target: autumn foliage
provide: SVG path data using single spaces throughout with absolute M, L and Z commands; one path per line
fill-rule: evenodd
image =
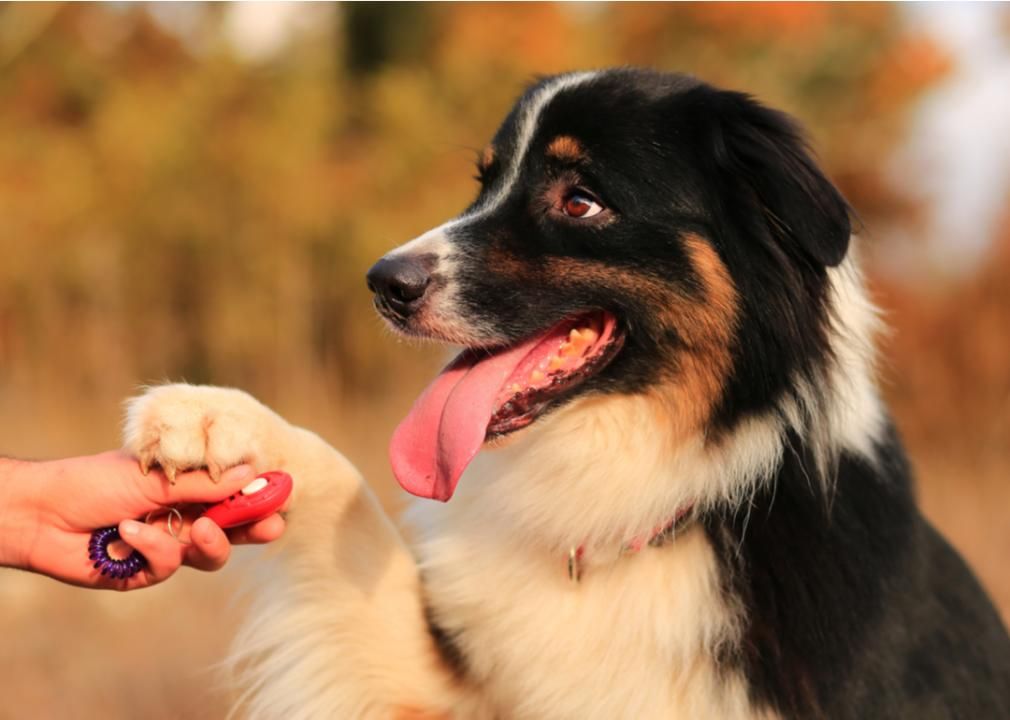
M 306 17 L 275 52 L 250 56 L 232 41 L 238 10 L 230 5 L 193 5 L 177 10 L 126 4 L 6 5 L 0 8 L 0 453 L 47 456 L 99 450 L 116 443 L 120 401 L 142 383 L 173 379 L 241 386 L 342 446 L 396 505 L 382 451 L 393 424 L 443 358 L 441 350 L 404 345 L 385 332 L 371 309 L 363 273 L 380 254 L 458 212 L 473 195 L 473 160 L 524 85 L 538 74 L 619 64 L 639 64 L 693 73 L 716 84 L 741 89 L 796 115 L 808 129 L 822 163 L 853 204 L 873 240 L 867 254 L 876 292 L 890 326 L 880 373 L 922 479 L 924 506 L 976 565 L 1008 611 L 1010 592 L 1004 557 L 1009 548 L 1010 423 L 1010 230 L 976 277 L 894 279 L 874 270 L 875 253 L 889 241 L 875 230 L 914 217 L 917 210 L 885 176 L 886 161 L 905 132 L 916 100 L 948 71 L 951 63 L 928 38 L 907 32 L 893 4 L 384 4 L 298 8 Z M 124 684 L 147 683 L 115 700 L 94 691 L 82 649 L 61 652 L 43 627 L 28 632 L 14 610 L 0 630 L 36 650 L 22 662 L 11 655 L 8 701 L 68 717 L 80 708 L 37 689 L 47 682 L 74 689 L 72 700 L 105 708 L 104 717 L 220 717 L 223 696 L 187 674 L 183 656 L 195 647 L 207 663 L 215 659 L 230 628 L 200 606 L 178 632 L 165 625 L 158 602 L 184 609 L 194 596 L 165 594 L 136 607 L 133 630 L 176 649 L 153 665 L 141 663 Z M 40 584 L 37 608 L 77 642 L 102 643 L 114 621 L 91 600 Z M 63 615 L 75 607 L 97 629 L 89 636 Z M 223 609 L 224 591 L 209 597 Z

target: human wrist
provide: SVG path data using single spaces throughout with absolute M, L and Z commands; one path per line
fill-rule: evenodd
M 28 569 L 30 565 L 31 550 L 35 543 L 39 529 L 39 512 L 38 501 L 41 494 L 42 463 L 0 457 L 0 566 Z

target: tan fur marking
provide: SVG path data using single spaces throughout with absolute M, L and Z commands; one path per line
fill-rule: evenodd
M 553 139 L 547 148 L 547 155 L 566 161 L 576 161 L 586 159 L 586 153 L 580 142 L 571 136 L 561 135 Z
M 494 272 L 506 278 L 532 278 L 539 279 L 540 275 L 532 265 L 525 261 L 499 242 L 494 242 L 488 247 L 487 261 L 488 267 L 493 268 Z
M 739 312 L 738 294 L 727 269 L 711 245 L 701 237 L 693 234 L 683 238 L 690 262 L 701 285 L 702 298 L 682 292 L 661 280 L 594 262 L 568 258 L 552 258 L 542 265 L 529 264 L 502 247 L 492 246 L 488 259 L 497 272 L 506 277 L 524 277 L 535 283 L 568 283 L 607 287 L 622 293 L 636 294 L 658 309 L 657 317 L 662 325 L 676 330 L 684 345 L 675 358 L 675 371 L 654 393 L 657 414 L 667 418 L 664 423 L 668 428 L 672 422 L 676 431 L 670 436 L 682 439 L 691 436 L 704 426 L 718 401 L 732 365 L 730 348 Z
M 495 159 L 495 151 L 493 146 L 487 145 L 480 154 L 478 161 L 478 166 L 480 170 L 487 171 L 493 163 Z
M 685 437 L 701 428 L 709 419 L 732 367 L 730 349 L 739 310 L 737 292 L 726 268 L 711 245 L 696 235 L 688 235 L 684 241 L 693 267 L 702 284 L 704 296 L 700 302 L 693 298 L 675 297 L 660 315 L 665 324 L 677 328 L 687 347 L 679 355 L 679 367 L 675 381 L 661 387 L 657 394 L 663 408 L 677 424 Z

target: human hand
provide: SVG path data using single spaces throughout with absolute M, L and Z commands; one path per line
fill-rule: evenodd
M 202 511 L 200 504 L 220 501 L 244 487 L 254 476 L 251 466 L 241 465 L 226 471 L 217 484 L 204 471 L 180 473 L 172 485 L 157 468 L 143 475 L 136 460 L 120 452 L 34 463 L 7 461 L 0 480 L 0 564 L 24 568 L 79 586 L 125 590 L 142 588 L 164 581 L 184 564 L 204 571 L 221 569 L 229 557 L 232 544 L 269 542 L 281 536 L 285 522 L 277 513 L 256 523 L 224 531 L 207 518 L 198 519 Z M 114 579 L 101 575 L 88 557 L 87 546 L 93 530 L 118 524 L 123 548 L 114 542 L 109 551 L 122 558 L 134 548 L 147 560 L 142 571 L 129 579 Z M 167 533 L 165 516 L 148 525 L 142 522 L 148 513 L 179 504 L 184 521 L 172 523 L 178 539 Z

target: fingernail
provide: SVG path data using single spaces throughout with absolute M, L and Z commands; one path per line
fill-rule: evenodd
M 120 530 L 121 535 L 131 536 L 135 536 L 140 533 L 141 523 L 133 520 L 126 520 L 121 523 Z
M 243 464 L 234 467 L 225 472 L 229 481 L 233 480 L 239 482 L 251 477 L 253 474 L 253 469 L 251 465 L 247 464 Z

